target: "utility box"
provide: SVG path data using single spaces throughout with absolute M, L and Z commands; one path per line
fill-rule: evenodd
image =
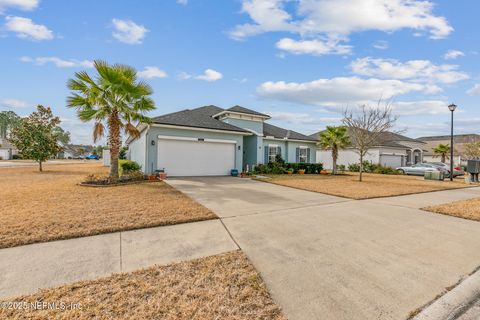
M 102 154 L 103 164 L 105 166 L 109 167 L 110 165 L 110 150 L 108 149 L 104 149 Z
M 470 175 L 470 182 L 479 182 L 480 164 L 480 160 L 468 160 L 467 163 L 467 171 Z
M 468 160 L 467 163 L 467 172 L 472 174 L 476 174 L 480 173 L 480 160 Z
M 440 171 L 426 171 L 424 175 L 424 179 L 427 180 L 443 181 L 445 177 L 444 178 L 444 173 Z

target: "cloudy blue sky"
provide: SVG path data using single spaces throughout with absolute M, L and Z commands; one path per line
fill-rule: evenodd
M 480 113 L 477 104 L 480 94 L 480 47 L 478 15 L 480 4 L 475 0 L 441 1 L 387 0 L 127 0 L 106 1 L 0 0 L 0 110 L 12 110 L 21 115 L 29 114 L 38 103 L 49 106 L 62 118 L 64 127 L 72 132 L 72 141 L 79 143 L 91 143 L 91 124 L 78 122 L 74 111 L 64 107 L 68 91 L 65 83 L 78 70 L 92 71 L 92 60 L 99 59 L 132 65 L 139 70 L 139 75 L 152 85 L 157 108 L 151 116 L 209 104 L 229 107 L 237 104 L 270 114 L 272 123 L 305 133 L 312 133 L 330 124 L 338 124 L 343 109 L 365 103 L 374 104 L 380 99 L 389 100 L 399 117 L 398 127 L 412 137 L 449 133 L 448 102 L 455 102 L 459 107 L 456 117 L 456 133 L 478 132 Z

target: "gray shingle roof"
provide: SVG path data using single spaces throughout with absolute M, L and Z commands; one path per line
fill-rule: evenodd
M 256 111 L 236 105 L 236 106 L 227 109 L 225 110 L 230 111 L 242 113 L 254 115 L 270 118 L 271 117 L 265 114 L 261 113 L 260 113 Z
M 456 134 L 458 135 L 454 135 L 454 141 L 458 143 L 476 141 L 480 139 L 480 135 L 476 134 Z M 420 137 L 416 140 L 427 141 L 451 140 L 450 139 L 450 135 L 444 135 L 440 136 L 432 136 Z
M 379 137 L 378 146 L 391 147 L 404 148 L 408 148 L 402 144 L 401 145 L 401 141 L 407 141 L 411 142 L 424 143 L 422 141 L 404 136 L 393 132 L 385 132 Z M 310 137 L 318 137 L 320 132 L 323 132 L 321 131 L 310 135 Z M 350 135 L 350 130 L 347 130 L 347 134 Z
M 297 132 L 290 130 L 284 129 L 264 122 L 263 126 L 263 130 L 264 136 L 273 136 L 273 137 L 282 139 L 285 138 L 296 140 L 302 140 L 316 142 L 317 138 L 315 137 L 307 136 Z
M 230 131 L 243 132 L 250 132 L 243 129 L 224 122 L 214 118 L 212 116 L 224 110 L 224 109 L 212 105 L 197 108 L 192 110 L 188 109 L 153 118 L 152 121 L 157 124 L 163 124 L 180 126 L 202 128 Z
M 224 122 L 212 117 L 215 115 L 225 110 L 224 109 L 211 105 L 190 110 L 188 109 L 153 118 L 152 119 L 153 123 L 179 126 L 221 130 L 251 133 L 250 131 L 238 127 Z M 264 136 L 271 136 L 282 139 L 286 138 L 296 140 L 312 141 L 313 142 L 317 141 L 317 138 L 313 138 L 294 131 L 281 128 L 267 123 L 263 123 Z M 268 117 L 269 116 L 238 106 L 236 106 L 226 110 L 247 113 L 264 116 Z

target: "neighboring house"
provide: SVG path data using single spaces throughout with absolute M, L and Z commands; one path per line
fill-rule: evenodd
M 171 176 L 190 176 L 229 175 L 232 168 L 240 171 L 248 169 L 252 170 L 255 165 L 274 161 L 278 153 L 286 162 L 301 162 L 316 163 L 315 153 L 317 139 L 289 130 L 274 126 L 265 122 L 270 116 L 240 106 L 224 109 L 214 106 L 205 106 L 196 109 L 180 111 L 153 118 L 151 124 L 147 125 L 143 124 L 139 125 L 140 135 L 137 139 L 128 138 L 126 142 L 129 147 L 128 158 L 139 163 L 145 172 L 149 173 L 163 169 Z
M 458 135 L 454 135 L 454 164 L 458 165 L 459 164 L 466 162 L 467 158 L 464 154 L 465 150 L 465 144 L 467 143 L 476 142 L 480 141 L 480 135 L 476 134 L 460 134 Z M 431 136 L 416 138 L 426 143 L 425 148 L 427 150 L 424 155 L 425 162 L 440 162 L 440 157 L 434 155 L 433 149 L 440 144 L 446 144 L 450 145 L 450 135 L 445 135 L 443 136 Z M 450 157 L 450 155 L 447 156 Z
M 14 157 L 13 156 L 18 154 L 18 150 L 11 144 L 6 140 L 8 139 L 0 138 L 0 160 L 10 160 Z
M 68 145 L 64 146 L 64 150 L 57 155 L 57 158 L 64 159 L 72 159 L 76 158 L 85 157 L 92 153 L 94 147 L 90 145 L 82 145 L 66 144 Z M 80 148 L 81 149 L 85 150 L 84 151 L 83 155 L 80 151 Z
M 424 142 L 391 132 L 385 132 L 379 137 L 378 142 L 374 147 L 370 148 L 363 159 L 372 163 L 394 168 L 423 162 L 423 156 L 425 143 Z M 351 164 L 359 163 L 359 154 L 354 145 L 339 152 L 337 164 L 347 166 Z M 317 149 L 317 161 L 323 163 L 324 169 L 332 169 L 332 161 L 331 150 L 327 150 Z M 311 135 L 312 138 L 319 136 L 319 132 Z

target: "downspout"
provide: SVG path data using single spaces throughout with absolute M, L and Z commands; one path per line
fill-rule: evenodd
M 149 156 L 149 151 L 148 144 L 149 146 L 149 141 L 150 125 L 147 125 L 145 140 L 145 165 L 146 167 L 148 162 Z M 150 173 L 148 172 L 147 172 L 147 168 L 145 168 L 146 173 Z

